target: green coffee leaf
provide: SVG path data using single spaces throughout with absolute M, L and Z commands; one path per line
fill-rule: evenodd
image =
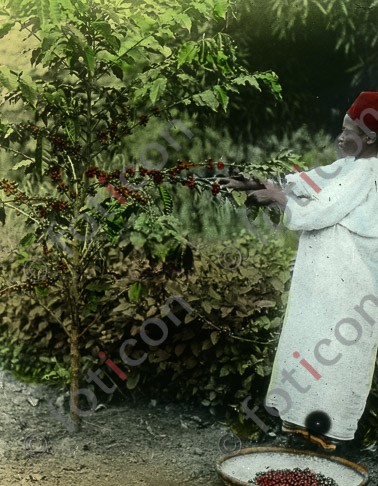
M 141 283 L 139 282 L 135 282 L 137 283 L 132 284 L 128 292 L 128 295 L 131 302 L 137 302 L 140 298 L 143 292 L 143 287 Z
M 95 65 L 95 55 L 93 50 L 90 46 L 86 45 L 85 47 L 84 45 L 84 56 L 86 65 L 89 71 L 93 74 Z
M 21 239 L 20 244 L 21 247 L 26 248 L 33 244 L 35 240 L 35 234 L 33 233 L 28 233 Z
M 221 105 L 225 112 L 227 111 L 228 104 L 229 102 L 229 98 L 227 94 L 221 86 L 217 85 L 215 87 L 214 85 L 214 90 L 219 101 L 220 101 Z
M 165 91 L 167 83 L 167 78 L 157 78 L 152 84 L 150 90 L 150 99 L 153 105 L 158 100 L 161 98 Z
M 184 64 L 186 63 L 190 63 L 195 59 L 198 54 L 199 50 L 199 48 L 198 44 L 192 41 L 189 41 L 181 47 L 179 52 L 178 55 L 178 67 L 180 67 Z
M 33 81 L 30 76 L 26 75 L 25 75 L 19 79 L 19 86 L 21 90 L 23 96 L 26 101 L 34 108 L 37 100 L 37 86 Z
M 187 14 L 183 13 L 177 16 L 177 19 L 181 26 L 188 30 L 189 32 L 191 31 L 192 23 L 191 19 Z
M 206 106 L 210 108 L 214 111 L 216 111 L 219 106 L 219 102 L 214 93 L 212 90 L 207 90 L 203 92 L 193 96 L 193 100 L 196 104 L 198 106 Z
M 8 21 L 1 25 L 0 28 L 0 38 L 1 38 L 8 34 L 15 24 L 15 22 L 13 21 Z
M 126 383 L 127 389 L 132 390 L 136 388 L 139 382 L 140 378 L 140 374 L 139 372 L 135 372 L 129 375 L 128 376 Z
M 216 0 L 214 3 L 214 8 L 213 13 L 214 11 L 214 16 L 216 20 L 225 19 L 228 8 L 228 0 Z
M 34 162 L 36 161 L 29 160 L 25 160 L 17 163 L 13 166 L 11 170 L 18 170 L 22 168 L 28 168 L 36 163 Z
M 233 83 L 237 85 L 241 85 L 245 86 L 247 83 L 254 87 L 260 91 L 261 91 L 261 89 L 255 75 L 241 75 L 233 80 Z
M 18 78 L 16 74 L 8 68 L 4 66 L 0 66 L 0 85 L 4 86 L 6 88 L 10 91 L 13 91 L 17 89 L 18 85 Z

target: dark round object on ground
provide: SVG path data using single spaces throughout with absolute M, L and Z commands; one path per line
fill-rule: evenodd
M 305 421 L 305 425 L 307 429 L 315 434 L 326 434 L 330 430 L 331 426 L 331 420 L 329 416 L 325 412 L 321 411 L 314 411 L 307 416 Z

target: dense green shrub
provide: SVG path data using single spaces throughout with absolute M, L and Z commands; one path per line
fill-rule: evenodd
M 289 277 L 289 267 L 293 252 L 286 250 L 283 243 L 266 234 L 266 241 L 259 241 L 256 237 L 243 233 L 232 240 L 199 246 L 186 241 L 186 251 L 190 260 L 186 268 L 181 268 L 168 258 L 156 264 L 153 258 L 156 230 L 143 237 L 149 246 L 150 259 L 136 250 L 128 254 L 129 240 L 125 239 L 117 250 L 110 253 L 108 265 L 115 278 L 112 294 L 120 296 L 109 304 L 102 312 L 102 319 L 89 329 L 84 347 L 87 353 L 88 365 L 83 367 L 83 372 L 92 364 L 99 351 L 103 350 L 115 361 L 120 362 L 118 350 L 122 342 L 130 336 L 137 336 L 141 325 L 147 317 L 164 316 L 167 312 L 164 303 L 169 296 L 181 295 L 195 311 L 188 315 L 181 307 L 172 306 L 173 312 L 184 321 L 179 327 L 171 325 L 168 339 L 158 348 L 143 346 L 129 353 L 132 358 L 142 351 L 148 350 L 148 361 L 141 366 L 130 370 L 130 376 L 126 383 L 127 388 L 134 389 L 137 384 L 183 399 L 191 398 L 213 407 L 226 404 L 238 405 L 254 386 L 259 389 L 263 377 L 269 374 L 272 357 L 284 306 L 284 289 Z M 0 349 L 5 367 L 33 378 L 45 377 L 52 381 L 64 382 L 67 378 L 60 368 L 66 366 L 66 338 L 44 309 L 30 301 L 21 306 L 20 296 L 14 296 L 0 308 L 3 338 Z M 142 234 L 140 230 L 129 238 L 135 243 Z M 102 293 L 94 278 L 91 289 Z M 65 310 L 61 308 L 58 312 L 60 318 L 64 319 Z M 54 296 L 49 296 L 49 304 L 54 305 Z M 233 254 L 231 259 L 226 255 L 230 248 Z M 13 345 L 18 342 L 17 350 Z
M 68 346 L 66 337 L 63 331 L 46 310 L 33 299 L 27 298 L 18 292 L 13 292 L 0 302 L 0 357 L 1 367 L 11 371 L 18 377 L 26 381 L 42 381 L 46 375 L 62 384 L 68 384 Z M 17 283 L 26 280 L 23 266 L 19 264 L 21 255 L 13 248 L 11 239 L 5 239 L 0 254 L 0 263 L 1 267 L 0 282 L 3 286 Z M 51 296 L 49 303 L 51 309 L 61 318 L 63 311 L 57 296 Z M 42 258 L 37 253 L 34 257 L 35 262 Z
M 127 316 L 133 320 L 132 327 L 115 342 L 117 347 L 128 334 L 134 336 L 138 334 L 140 326 L 146 318 L 160 314 L 159 309 L 162 305 L 162 317 L 169 312 L 163 304 L 169 296 L 180 295 L 195 310 L 190 314 L 180 311 L 185 316 L 184 323 L 177 327 L 171 326 L 171 332 L 165 343 L 156 349 L 151 349 L 148 360 L 150 364 L 131 371 L 147 383 L 161 381 L 160 388 L 175 394 L 179 398 L 194 396 L 201 398 L 205 404 L 213 406 L 232 402 L 242 397 L 243 392 L 249 389 L 256 375 L 263 376 L 269 374 L 272 349 L 279 327 L 284 304 L 284 288 L 289 276 L 288 268 L 293 254 L 284 248 L 283 243 L 270 238 L 263 242 L 250 235 L 242 234 L 232 240 L 216 244 L 208 244 L 200 249 L 192 247 L 193 261 L 193 270 L 177 269 L 165 270 L 159 275 L 155 268 L 153 275 L 141 281 L 142 291 L 139 299 L 133 302 L 125 296 L 120 299 L 119 305 L 112 310 L 106 323 L 106 329 L 112 323 L 122 321 Z M 225 255 L 230 249 L 234 258 L 228 259 Z M 119 265 L 124 268 L 126 261 Z M 148 370 L 152 365 L 154 372 Z

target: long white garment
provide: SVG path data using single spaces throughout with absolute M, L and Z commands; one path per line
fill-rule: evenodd
M 353 439 L 360 418 L 363 412 L 372 382 L 377 351 L 378 335 L 378 158 L 356 159 L 348 157 L 322 168 L 321 174 L 313 170 L 306 173 L 311 182 L 304 180 L 300 174 L 292 174 L 286 177 L 286 181 L 292 192 L 285 211 L 285 224 L 291 229 L 301 231 L 297 255 L 286 313 L 276 354 L 266 404 L 277 409 L 282 419 L 304 427 L 309 413 L 316 411 L 323 411 L 331 418 L 331 428 L 326 435 L 337 439 L 348 440 Z

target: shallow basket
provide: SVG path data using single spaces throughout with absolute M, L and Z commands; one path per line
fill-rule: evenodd
M 297 468 L 304 469 L 308 468 L 315 472 L 331 478 L 340 486 L 363 486 L 367 484 L 369 480 L 368 471 L 364 466 L 359 465 L 340 457 L 332 456 L 305 451 L 280 447 L 257 447 L 243 449 L 220 457 L 217 462 L 217 470 L 225 485 L 230 486 L 259 486 L 255 483 L 249 482 L 260 472 L 268 472 L 269 470 L 284 469 L 292 469 Z

